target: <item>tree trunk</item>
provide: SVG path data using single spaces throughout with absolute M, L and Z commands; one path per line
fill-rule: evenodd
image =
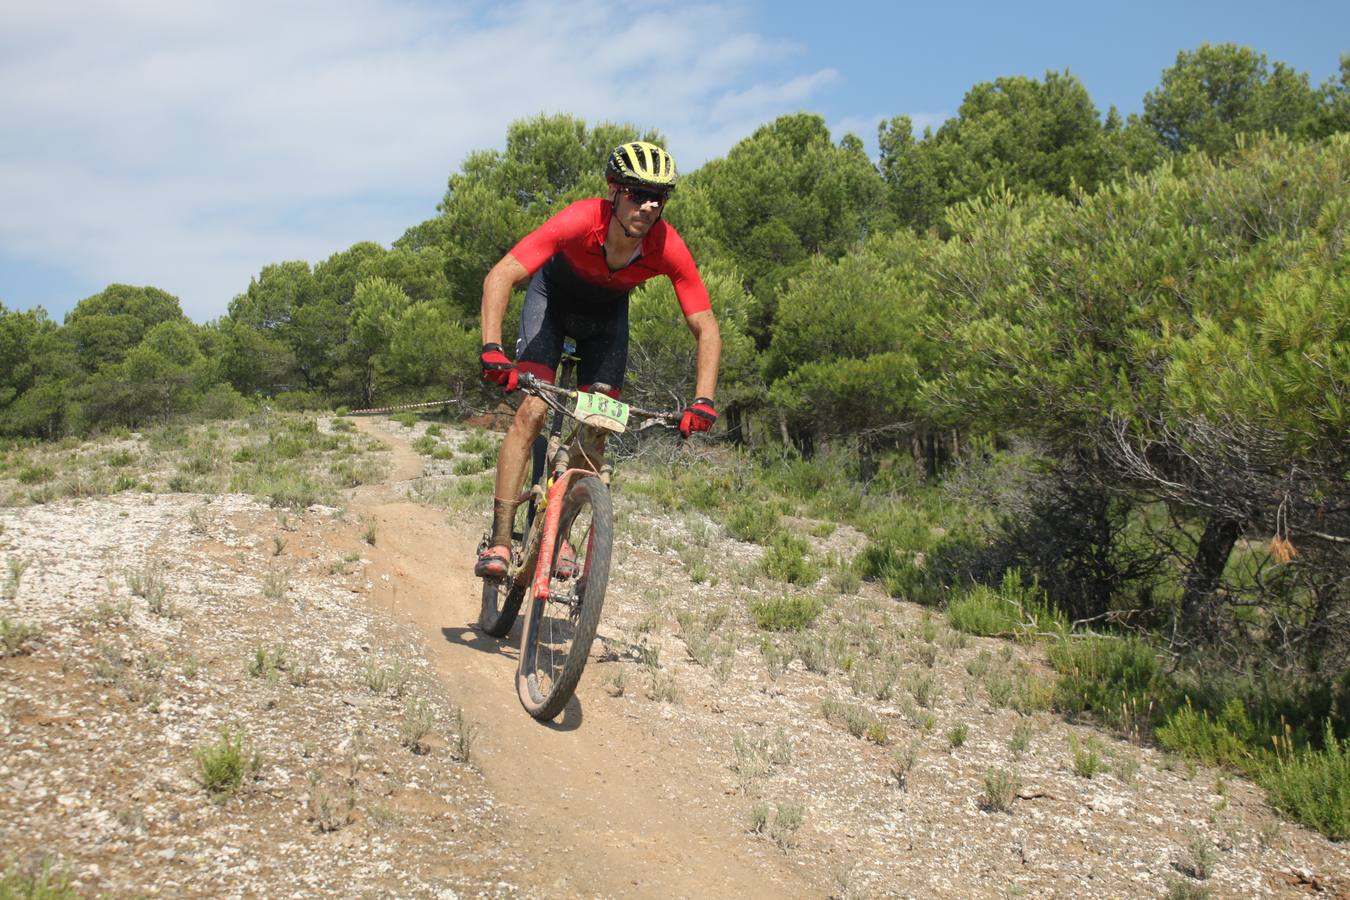
M 749 433 L 748 422 L 742 408 L 737 404 L 733 403 L 725 409 L 726 433 L 736 447 L 745 447 L 749 440 Z
M 1199 633 L 1205 626 L 1212 623 L 1215 595 L 1224 569 L 1242 529 L 1242 523 L 1234 519 L 1216 516 L 1208 520 L 1197 547 L 1196 554 L 1185 580 L 1180 612 L 1182 637 L 1187 640 L 1202 637 Z
M 791 428 L 790 432 L 792 444 L 798 451 L 804 460 L 809 460 L 814 457 L 815 449 L 815 435 L 807 428 Z
M 859 465 L 859 481 L 865 485 L 870 483 L 875 477 L 879 470 L 875 457 L 873 443 L 871 439 L 865 436 L 859 436 L 857 446 Z

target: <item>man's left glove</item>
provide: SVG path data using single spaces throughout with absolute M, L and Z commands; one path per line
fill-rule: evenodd
M 682 436 L 687 438 L 694 432 L 705 432 L 711 429 L 717 418 L 712 399 L 698 397 L 691 405 L 684 410 L 679 427 Z
M 506 356 L 501 345 L 494 343 L 483 344 L 480 354 L 480 362 L 484 381 L 501 385 L 508 394 L 518 388 L 518 371 L 516 367 Z

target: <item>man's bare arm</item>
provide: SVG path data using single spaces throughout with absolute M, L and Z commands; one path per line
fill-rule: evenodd
M 508 253 L 490 270 L 484 280 L 481 310 L 481 323 L 483 343 L 501 344 L 502 323 L 511 293 L 515 286 L 529 278 L 530 274 L 523 265 Z
M 719 327 L 712 310 L 705 310 L 686 317 L 686 321 L 697 342 L 696 353 L 696 379 L 695 392 L 696 396 L 714 399 L 717 384 L 722 344 Z

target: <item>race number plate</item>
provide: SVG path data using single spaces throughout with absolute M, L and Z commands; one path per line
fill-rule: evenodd
M 577 392 L 576 415 L 585 424 L 620 434 L 625 431 L 629 412 L 629 405 L 601 393 Z

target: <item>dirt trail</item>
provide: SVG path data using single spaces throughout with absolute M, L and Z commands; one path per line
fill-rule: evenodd
M 583 678 L 578 694 L 556 723 L 535 722 L 519 707 L 514 685 L 519 623 L 508 640 L 493 639 L 475 630 L 481 585 L 468 568 L 479 536 L 449 525 L 441 511 L 404 500 L 399 485 L 420 475 L 423 461 L 412 449 L 368 420 L 358 421 L 360 430 L 391 445 L 394 454 L 390 481 L 356 489 L 350 508 L 376 523 L 377 543 L 372 554 L 373 602 L 422 630 L 446 689 L 481 726 L 474 753 L 490 786 L 516 824 L 520 846 L 558 878 L 547 891 L 618 896 L 805 896 L 825 893 L 772 848 L 745 837 L 742 818 L 725 799 L 721 782 L 708 777 L 711 761 L 699 748 L 668 743 L 639 719 L 610 702 L 592 672 Z

